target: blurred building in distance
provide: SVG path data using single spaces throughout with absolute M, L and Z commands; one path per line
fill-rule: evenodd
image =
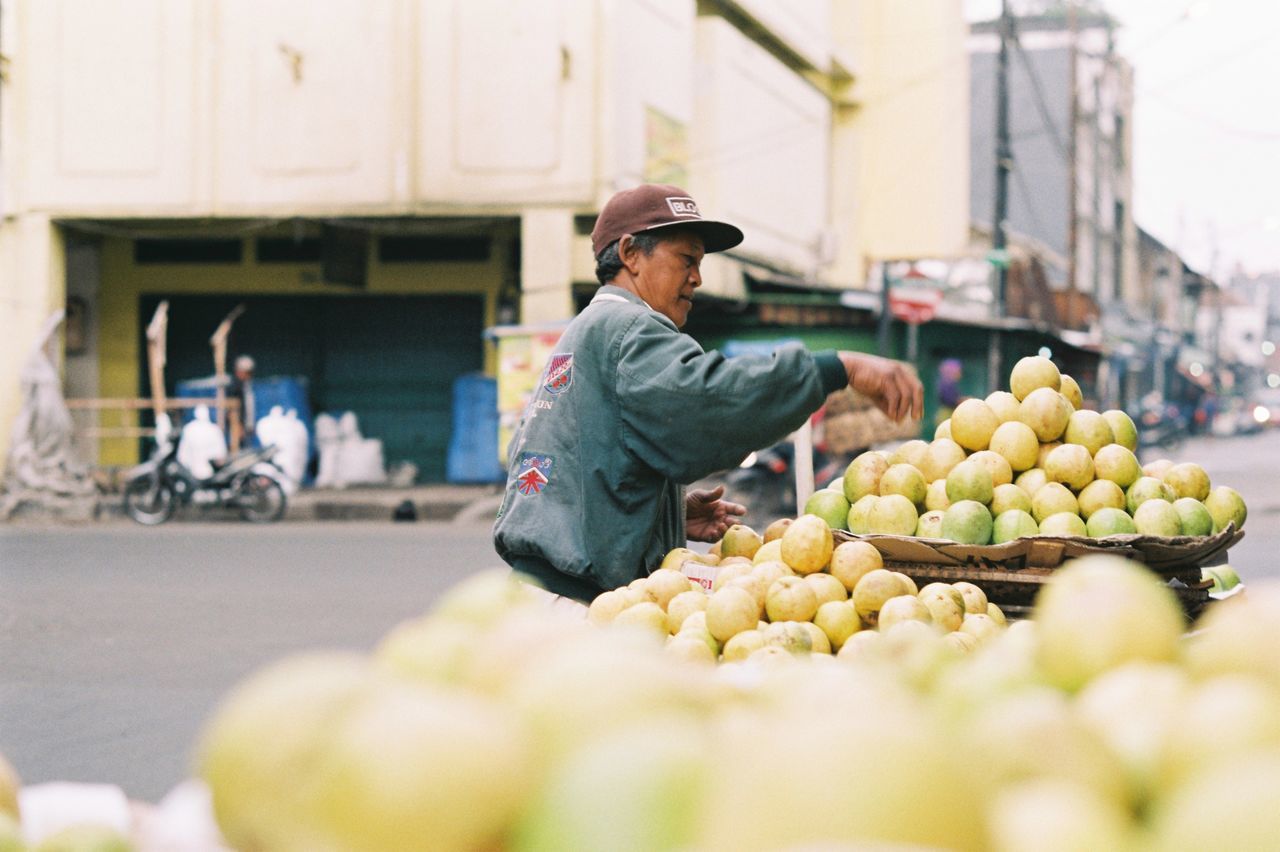
M 1133 69 L 1114 48 L 1115 22 L 1104 14 L 1081 10 L 1073 19 L 1060 8 L 1052 12 L 1014 17 L 1008 64 L 1010 134 L 1013 158 L 1008 201 L 1008 227 L 1043 242 L 1066 261 L 1067 268 L 1053 270 L 1050 279 L 1055 288 L 1078 291 L 1100 306 L 1135 301 L 1137 281 L 1137 235 L 1132 213 L 1133 182 L 1131 124 L 1133 108 Z M 973 23 L 969 40 L 971 63 L 971 209 L 976 223 L 992 222 L 995 162 L 996 69 L 999 44 L 998 21 Z M 1075 318 L 1064 317 L 1069 326 L 1077 325 Z

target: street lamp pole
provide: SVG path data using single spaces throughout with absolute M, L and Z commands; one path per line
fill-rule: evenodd
M 1006 250 L 1006 227 L 1008 195 L 1008 178 L 1012 163 L 1012 155 L 1009 130 L 1008 56 L 1012 25 L 1007 0 L 1002 0 L 999 22 L 999 47 L 996 78 L 996 99 L 995 158 L 996 162 L 992 249 L 995 257 L 995 290 L 994 317 L 998 324 L 990 335 L 988 361 L 988 391 L 993 392 L 1000 387 L 1001 362 L 999 321 L 1006 315 L 1007 265 L 1004 261 Z
M 890 261 L 884 258 L 881 262 L 881 301 L 877 332 L 877 354 L 882 357 L 891 357 L 890 348 L 891 309 L 890 304 Z

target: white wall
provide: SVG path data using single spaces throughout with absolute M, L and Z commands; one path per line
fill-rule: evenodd
M 323 13 L 303 14 L 296 0 L 219 0 L 216 6 L 216 51 L 214 55 L 212 112 L 207 121 L 209 135 L 203 142 L 213 148 L 214 208 L 221 214 L 277 208 L 346 210 L 398 208 L 410 202 L 406 125 L 409 82 L 404 73 L 405 8 L 394 0 L 325 3 Z
M 809 273 L 815 268 L 819 238 L 828 220 L 829 155 L 831 108 L 827 98 L 723 19 L 704 16 L 697 21 L 697 94 L 690 187 L 705 215 L 729 220 L 741 227 L 747 236 L 738 253 L 761 259 L 799 273 Z
M 698 17 L 695 0 L 331 0 L 321 14 L 300 14 L 298 0 L 94 0 L 12 0 L 18 24 L 9 95 L 19 111 L 6 154 L 23 157 L 22 170 L 8 170 L 9 206 L 67 217 L 364 215 L 511 212 L 547 205 L 591 213 L 616 189 L 652 178 L 656 151 L 686 161 L 689 187 L 709 213 L 739 219 L 749 235 L 743 251 L 796 270 L 811 271 L 819 235 L 828 219 L 830 107 L 826 97 L 719 16 Z M 798 5 L 754 0 L 739 4 L 798 54 L 819 65 L 830 60 L 829 0 Z
M 422 201 L 448 204 L 591 203 L 594 187 L 595 126 L 593 109 L 596 92 L 596 4 L 585 0 L 542 0 L 536 3 L 505 0 L 418 0 L 416 97 L 414 101 L 416 196 Z
M 595 191 L 596 4 L 590 0 L 330 0 L 321 13 L 302 14 L 299 0 L 94 0 L 18 0 L 12 84 L 5 93 L 17 103 L 16 149 L 25 162 L 8 203 L 65 216 L 144 216 L 424 213 L 490 204 L 508 211 L 526 204 L 567 203 L 590 207 Z
M 6 97 L 14 97 L 21 173 L 14 174 L 16 205 L 35 210 L 78 210 L 95 215 L 140 211 L 188 212 L 195 210 L 196 123 L 200 102 L 196 86 L 197 69 L 204 54 L 196 28 L 195 4 L 148 0 L 101 0 L 92 4 L 70 0 L 25 0 L 16 11 L 17 41 L 12 59 L 12 84 L 6 87 Z
M 831 16 L 832 6 L 830 0 L 806 0 L 799 2 L 784 0 L 736 0 L 736 4 L 744 12 L 763 26 L 778 40 L 814 68 L 825 71 L 832 58 Z
M 619 0 L 603 4 L 600 51 L 600 92 L 598 111 L 600 142 L 600 195 L 596 200 L 601 206 L 614 191 L 660 177 L 646 170 L 651 153 L 678 156 L 683 147 L 685 170 L 688 166 L 688 145 L 693 131 L 695 76 L 695 29 L 696 7 L 694 0 Z M 655 122 L 665 119 L 673 132 L 664 138 Z
M 835 225 L 841 247 L 832 278 L 845 284 L 864 280 L 868 263 L 885 258 L 954 257 L 966 254 L 969 240 L 969 88 L 965 25 L 960 0 L 914 0 L 910 3 L 866 2 L 862 0 L 839 0 L 836 4 L 838 50 L 858 57 L 857 75 L 850 96 L 857 108 L 840 111 L 836 127 L 842 146 L 835 152 L 839 181 L 832 186 Z

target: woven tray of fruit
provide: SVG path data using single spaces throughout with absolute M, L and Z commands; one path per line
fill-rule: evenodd
M 1097 539 L 1080 536 L 1026 536 L 997 544 L 980 545 L 962 544 L 950 539 L 934 539 L 881 534 L 856 534 L 841 530 L 832 530 L 837 541 L 866 540 L 878 548 L 886 562 L 897 564 L 911 563 L 1008 573 L 1055 568 L 1071 558 L 1098 553 L 1116 555 L 1142 562 L 1153 571 L 1169 578 L 1198 575 L 1201 567 L 1214 564 L 1245 534 L 1229 521 L 1227 528 L 1208 536 L 1187 536 L 1167 537 L 1133 534 L 1120 534 Z
M 909 576 L 920 588 L 932 583 L 953 584 L 963 582 L 979 584 L 986 592 L 989 599 L 1012 617 L 1021 617 L 1030 612 L 1040 588 L 1054 576 L 1058 568 L 1038 566 L 1013 569 L 997 564 L 957 564 L 903 561 L 887 556 L 881 550 L 885 568 Z M 1179 600 L 1187 616 L 1194 620 L 1212 600 L 1210 593 L 1214 583 L 1200 567 L 1180 570 L 1176 576 L 1165 574 L 1169 586 Z M 1120 549 L 1090 551 L 1133 558 Z M 853 537 L 845 540 L 837 536 L 836 541 L 857 540 L 881 544 L 870 537 Z M 1071 558 L 1085 553 L 1076 553 Z
M 1226 561 L 1226 550 L 1240 540 L 1248 509 L 1237 490 L 1214 482 L 1199 464 L 1160 459 L 1141 464 L 1136 455 L 1139 432 L 1123 410 L 1094 411 L 1085 407 L 1078 384 L 1044 356 L 1022 358 L 1011 371 L 1008 390 L 962 401 L 929 441 L 909 440 L 892 449 L 867 451 L 854 458 L 841 478 L 814 493 L 802 511 L 825 519 L 840 540 L 860 539 L 872 543 L 895 569 L 921 579 L 987 579 L 1024 596 L 1042 583 L 1046 574 L 1072 558 L 1105 552 L 1140 562 L 1164 578 L 1196 606 L 1208 599 L 1199 569 Z

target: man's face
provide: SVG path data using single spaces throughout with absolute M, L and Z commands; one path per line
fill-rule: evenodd
M 702 238 L 694 232 L 677 230 L 663 236 L 651 254 L 647 255 L 633 246 L 623 246 L 624 262 L 634 262 L 634 280 L 637 293 L 655 310 L 670 319 L 679 328 L 684 327 L 693 302 L 694 291 L 701 285 L 700 263 L 705 253 Z

